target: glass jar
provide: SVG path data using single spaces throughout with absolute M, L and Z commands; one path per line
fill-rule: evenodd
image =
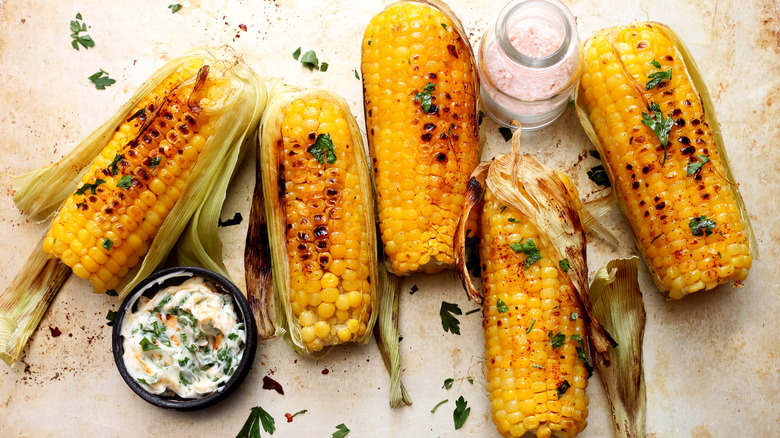
M 520 122 L 523 129 L 538 129 L 551 123 L 563 112 L 579 81 L 581 70 L 580 46 L 574 17 L 569 9 L 558 0 L 513 0 L 504 7 L 496 21 L 495 26 L 488 28 L 481 42 L 479 53 L 479 71 L 482 99 L 487 113 L 501 125 L 509 126 L 514 119 Z

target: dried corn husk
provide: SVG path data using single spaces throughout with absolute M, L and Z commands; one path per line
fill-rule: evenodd
M 115 129 L 130 116 L 129 112 L 158 84 L 176 70 L 189 68 L 193 65 L 209 65 L 209 75 L 224 79 L 225 93 L 218 99 L 201 108 L 203 112 L 219 118 L 213 134 L 208 140 L 178 201 L 163 222 L 143 261 L 128 274 L 116 290 L 122 298 L 139 282 L 150 274 L 162 264 L 188 224 L 191 230 L 179 241 L 181 258 L 189 264 L 208 267 L 227 275 L 222 264 L 221 246 L 216 225 L 226 189 L 242 151 L 255 134 L 267 97 L 265 85 L 231 48 L 225 47 L 213 49 L 200 49 L 168 62 L 150 77 L 118 112 L 91 134 L 59 162 L 15 178 L 12 183 L 16 192 L 14 199 L 17 206 L 32 217 L 43 220 L 52 215 L 75 189 L 83 171 L 106 145 Z M 7 328 L 13 326 L 6 321 L 0 331 L 0 345 L 7 342 L 9 337 L 18 337 L 23 345 L 38 323 L 43 312 L 62 283 L 57 276 L 51 275 L 51 264 L 41 262 L 46 257 L 38 244 L 30 259 L 11 286 L 0 295 L 0 302 L 12 302 L 0 310 L 0 319 L 9 318 L 16 322 L 17 331 L 7 335 Z M 43 309 L 36 311 L 37 319 L 22 319 L 16 306 L 29 307 L 33 302 Z M 39 279 L 36 286 L 26 290 L 25 279 Z M 10 363 L 17 359 L 20 349 L 5 360 Z M 24 302 L 12 299 L 23 292 Z M 194 69 L 189 80 L 195 80 L 198 69 Z M 55 267 L 57 272 L 65 268 Z
M 627 259 L 612 260 L 597 272 L 591 285 L 590 292 L 595 315 L 620 344 L 611 351 L 611 363 L 608 367 L 600 358 L 596 358 L 595 365 L 606 388 L 606 393 L 611 406 L 617 438 L 644 438 L 644 432 L 646 409 L 646 397 L 644 376 L 642 362 L 642 345 L 646 316 L 637 279 L 638 257 Z
M 310 351 L 301 339 L 300 326 L 292 312 L 289 298 L 290 288 L 289 256 L 286 247 L 286 228 L 285 196 L 279 185 L 282 177 L 279 172 L 279 164 L 282 160 L 277 143 L 282 141 L 281 128 L 288 105 L 297 99 L 305 97 L 316 97 L 335 102 L 347 116 L 352 138 L 354 155 L 359 171 L 360 184 L 366 195 L 362 197 L 366 224 L 375 224 L 371 182 L 365 155 L 365 148 L 357 123 L 344 99 L 328 91 L 316 89 L 302 89 L 293 87 L 279 86 L 272 90 L 269 104 L 262 121 L 260 154 L 258 158 L 263 171 L 261 176 L 265 210 L 271 254 L 275 313 L 276 319 L 276 334 L 283 337 L 288 345 L 300 355 L 315 357 L 326 354 L 327 348 L 320 352 Z M 369 266 L 371 303 L 378 303 L 378 294 L 377 287 L 379 283 L 376 250 L 376 232 L 370 225 L 367 229 L 369 235 L 368 242 L 371 261 Z M 364 345 L 370 340 L 372 331 L 377 318 L 377 309 L 372 309 L 365 334 L 356 340 L 357 344 Z
M 733 193 L 743 220 L 750 245 L 751 255 L 758 261 L 759 253 L 756 238 L 741 193 L 731 170 L 719 124 L 714 109 L 712 100 L 702 76 L 691 53 L 681 38 L 667 26 L 660 23 L 652 22 L 653 26 L 665 34 L 674 45 L 685 65 L 695 93 L 699 95 L 704 111 L 704 118 L 711 128 L 716 148 L 725 169 L 725 178 L 730 182 L 729 187 Z M 578 118 L 583 129 L 602 157 L 607 156 L 599 140 L 594 127 L 590 121 L 588 112 L 581 94 L 581 87 L 577 87 L 575 101 Z M 664 290 L 663 286 L 660 282 L 660 277 L 653 265 L 649 260 L 643 245 L 637 245 L 644 261 L 659 289 Z M 607 37 L 618 33 L 621 27 L 613 27 L 600 30 L 595 34 Z M 628 206 L 619 201 L 621 209 L 626 217 L 629 217 Z M 610 166 L 604 166 L 611 181 L 616 181 Z M 585 41 L 584 47 L 586 51 L 593 37 Z
M 502 203 L 518 210 L 533 221 L 542 238 L 555 250 L 557 259 L 568 259 L 571 265 L 567 273 L 573 284 L 579 303 L 584 310 L 589 324 L 590 340 L 593 347 L 608 360 L 607 350 L 616 343 L 594 316 L 588 292 L 585 235 L 578 212 L 566 188 L 555 170 L 545 166 L 532 156 L 518 154 L 520 133 L 518 128 L 513 138 L 512 153 L 496 156 L 492 161 L 480 164 L 470 178 L 466 197 L 455 237 L 455 249 L 457 268 L 465 288 L 471 299 L 481 303 L 481 295 L 473 285 L 470 274 L 466 268 L 465 228 L 471 210 L 481 200 L 485 190 L 489 189 Z M 519 185 L 525 189 L 527 197 L 519 189 Z

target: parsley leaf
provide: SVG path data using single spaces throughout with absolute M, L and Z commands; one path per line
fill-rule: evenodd
M 412 295 L 418 291 L 420 290 L 416 284 L 412 286 L 410 290 L 410 295 Z
M 295 60 L 298 60 L 300 56 L 301 52 L 301 46 L 294 51 L 292 55 Z
M 106 182 L 105 180 L 98 178 L 97 178 L 95 182 L 96 183 L 85 184 L 81 187 L 75 192 L 76 195 L 80 195 L 84 194 L 87 190 L 90 190 L 94 196 L 96 194 L 96 190 L 98 186 Z
M 454 382 L 454 379 L 452 378 L 448 378 L 444 380 L 444 383 L 442 388 L 446 389 L 450 389 L 452 386 Z
M 306 409 L 302 410 L 301 410 L 291 415 L 288 422 L 291 422 L 294 417 L 308 412 L 308 410 L 304 410 Z
M 562 347 L 564 344 L 566 337 L 563 333 L 559 332 L 556 334 L 554 336 L 552 331 L 548 331 L 548 337 L 552 342 L 552 348 L 555 349 Z
M 102 247 L 106 249 L 106 250 L 110 250 L 113 246 L 114 242 L 108 238 L 105 238 L 103 242 L 102 243 Z
M 218 219 L 218 227 L 225 227 L 237 225 L 241 223 L 243 219 L 242 215 L 240 212 L 236 212 L 232 218 L 225 221 Z
M 564 380 L 558 385 L 557 390 L 558 399 L 560 399 L 566 392 L 570 387 L 571 386 L 567 380 Z
M 434 406 L 432 410 L 429 412 L 434 413 L 437 409 L 439 407 L 443 404 L 447 403 L 450 400 L 446 399 L 444 400 L 443 400 Z
M 659 139 L 661 144 L 664 149 L 664 155 L 662 165 L 663 166 L 667 158 L 668 135 L 674 123 L 673 118 L 665 118 L 657 103 L 654 102 L 648 107 L 650 114 L 642 112 L 642 123 L 652 129 L 655 134 Z
M 508 246 L 517 253 L 523 252 L 526 256 L 524 263 L 524 269 L 529 269 L 533 264 L 542 259 L 542 257 L 533 239 L 528 239 L 526 243 L 522 243 L 522 238 L 521 240 Z
M 350 430 L 346 427 L 344 423 L 342 423 L 336 426 L 337 431 L 332 434 L 332 438 L 342 438 L 349 434 Z
M 429 81 L 424 87 L 422 92 L 419 92 L 415 95 L 414 100 L 416 102 L 420 102 L 421 107 L 425 113 L 430 114 L 436 113 L 438 111 L 438 107 L 432 103 L 432 97 L 431 92 L 435 90 L 435 85 Z
M 143 337 L 139 344 L 141 345 L 143 351 L 149 351 L 153 350 L 160 349 L 160 347 L 156 345 L 148 339 L 149 338 Z
M 697 157 L 702 161 L 694 163 L 690 163 L 687 167 L 687 176 L 691 176 L 699 172 L 703 165 L 710 161 L 709 157 L 704 155 L 698 155 L 697 153 Z
M 265 431 L 271 434 L 275 431 L 275 421 L 272 416 L 260 407 L 258 406 L 252 408 L 249 416 L 236 438 L 260 438 L 260 425 L 262 422 L 262 426 Z
M 158 166 L 160 164 L 162 157 L 160 156 L 156 156 L 158 157 L 151 157 L 150 159 L 149 166 L 150 168 L 154 168 Z
M 328 164 L 332 164 L 336 162 L 337 158 L 332 140 L 330 134 L 319 134 L 314 144 L 308 148 L 308 152 L 314 156 L 319 163 L 325 163 L 326 159 L 327 159 Z
M 611 185 L 610 181 L 603 165 L 597 165 L 587 171 L 587 176 L 596 184 L 600 186 L 608 187 L 612 186 Z
M 475 308 L 477 309 L 473 309 L 465 313 L 465 315 L 468 315 L 479 312 L 481 309 L 479 308 Z
M 113 85 L 116 81 L 109 77 L 107 72 L 101 69 L 98 72 L 88 77 L 89 80 L 95 85 L 96 89 L 100 90 L 104 90 L 108 86 Z
M 508 217 L 508 222 L 515 223 L 521 223 L 520 221 L 514 218 L 510 217 L 509 219 Z
M 109 296 L 116 297 L 118 296 L 118 293 L 113 289 L 109 289 L 104 293 Z
M 497 301 L 497 311 L 500 313 L 505 313 L 509 311 L 509 308 L 504 301 L 500 298 L 498 298 Z
M 115 157 L 108 167 L 112 175 L 117 175 L 119 171 L 118 165 L 124 158 L 124 154 L 115 154 Z
M 172 4 L 168 6 L 169 10 L 170 8 L 173 15 L 174 14 L 178 12 L 178 11 L 182 9 L 182 5 L 180 4 Z
M 131 187 L 132 183 L 132 176 L 130 175 L 125 175 L 118 181 L 117 186 L 118 188 L 127 189 Z
M 471 409 L 469 406 L 467 409 L 467 403 L 462 395 L 456 402 L 456 407 L 453 413 L 454 424 L 456 430 L 461 428 L 465 422 L 470 413 Z
M 112 326 L 113 326 L 116 318 L 117 312 L 116 312 L 112 310 L 108 310 L 108 312 L 105 318 L 109 321 L 105 325 Z
M 443 301 L 439 312 L 441 320 L 442 326 L 445 332 L 450 332 L 460 336 L 459 321 L 454 315 L 461 315 L 462 311 L 457 304 L 450 303 Z
M 588 150 L 588 154 L 592 157 L 597 158 L 595 159 L 601 160 L 601 158 L 600 154 L 597 150 L 593 149 L 592 150 Z
M 501 134 L 505 141 L 506 142 L 510 141 L 512 138 L 513 134 L 511 129 L 506 127 L 501 127 L 498 129 L 500 134 Z
M 689 226 L 694 236 L 711 235 L 716 225 L 715 221 L 711 219 L 707 219 L 706 215 L 701 215 L 690 220 Z
M 584 346 L 584 340 L 581 335 L 577 334 L 570 336 L 570 340 L 577 341 L 579 342 L 581 346 Z
M 646 86 L 646 90 L 650 90 L 654 88 L 659 84 L 665 79 L 670 80 L 672 79 L 672 67 L 667 71 L 661 71 L 652 73 L 647 77 L 651 80 L 647 82 Z
M 442 28 L 445 30 L 447 30 L 448 27 L 447 24 L 443 23 L 441 23 Z
M 301 63 L 310 70 L 318 69 L 323 72 L 328 70 L 328 64 L 324 62 L 320 65 L 320 63 L 314 50 L 309 50 L 300 57 Z M 298 59 L 295 55 L 295 53 L 300 53 L 300 48 L 292 55 L 297 59 Z
M 571 321 L 576 321 L 574 320 L 578 319 L 578 313 L 572 312 L 571 314 L 570 312 L 569 319 Z
M 81 14 L 77 12 L 76 20 L 71 20 L 70 23 L 71 36 L 72 40 L 71 44 L 74 49 L 78 51 L 80 45 L 86 49 L 94 47 L 95 43 L 88 34 L 79 34 L 87 31 L 87 25 L 83 21 Z
M 588 373 L 588 377 L 592 377 L 593 367 L 589 362 L 587 356 L 583 347 L 577 345 L 576 350 L 579 358 L 585 363 L 586 369 Z
M 568 272 L 570 268 L 570 263 L 568 259 L 564 259 L 559 261 L 559 265 L 564 272 Z
M 528 335 L 533 328 L 537 320 L 534 317 L 531 321 L 531 323 L 526 331 L 526 335 L 527 333 Z
M 651 65 L 652 65 L 656 68 L 661 68 L 661 64 L 656 60 L 654 58 L 652 62 L 651 60 Z
M 361 78 L 357 70 L 358 69 L 354 69 L 354 74 L 356 78 L 356 79 L 360 80 Z

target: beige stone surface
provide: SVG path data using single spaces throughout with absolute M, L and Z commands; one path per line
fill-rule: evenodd
M 276 437 L 330 437 L 337 424 L 345 423 L 352 431 L 348 437 L 498 437 L 490 418 L 482 366 L 482 333 L 479 313 L 461 317 L 460 337 L 442 331 L 438 311 L 441 301 L 456 302 L 466 311 L 476 307 L 468 302 L 454 271 L 435 275 L 404 278 L 401 306 L 402 361 L 406 385 L 414 400 L 413 406 L 392 410 L 387 406 L 388 380 L 376 346 L 337 349 L 320 361 L 298 358 L 278 339 L 261 342 L 253 370 L 242 387 L 221 405 L 198 413 L 165 412 L 135 396 L 121 379 L 113 363 L 105 314 L 120 304 L 113 298 L 92 294 L 86 281 L 73 277 L 65 284 L 15 367 L 0 366 L 0 437 L 138 436 L 235 436 L 253 406 L 262 406 L 276 418 Z M 770 437 L 780 431 L 780 323 L 778 172 L 780 125 L 780 3 L 776 0 L 657 0 L 599 1 L 569 0 L 582 37 L 601 27 L 648 19 L 667 23 L 688 42 L 714 98 L 731 162 L 756 230 L 761 253 L 742 289 L 725 287 L 669 303 L 655 289 L 644 265 L 639 272 L 648 316 L 644 348 L 647 389 L 647 432 L 651 437 Z M 237 1 L 182 0 L 183 10 L 172 15 L 167 2 L 146 0 L 37 2 L 28 0 L 0 0 L 0 225 L 0 288 L 9 285 L 47 225 L 30 222 L 13 207 L 9 178 L 57 160 L 110 115 L 161 63 L 196 46 L 231 44 L 262 76 L 298 85 L 324 87 L 344 95 L 363 126 L 360 82 L 353 76 L 360 59 L 359 38 L 369 18 L 384 6 L 380 1 L 321 0 Z M 558 122 L 523 137 L 524 149 L 573 174 L 585 196 L 596 191 L 584 172 L 596 162 L 591 158 L 575 166 L 581 154 L 591 147 L 569 108 Z M 589 245 L 590 273 L 615 256 L 630 256 L 637 251 L 617 206 L 606 221 L 622 242 L 615 250 L 594 236 Z M 503 6 L 503 1 L 451 0 L 475 44 Z M 612 436 L 611 416 L 599 378 L 590 381 L 590 417 L 583 438 Z M 231 189 L 222 216 L 240 212 L 248 218 L 255 163 L 245 162 Z M 228 269 L 242 287 L 245 223 L 221 230 Z M 80 11 L 97 46 L 77 52 L 70 47 L 69 22 Z M 306 71 L 290 54 L 299 46 L 313 50 L 331 66 L 326 73 Z M 455 432 L 451 413 L 460 394 L 468 400 L 472 413 L 462 429 Z M 485 159 L 508 149 L 493 124 L 489 122 Z M 102 68 L 118 81 L 104 91 L 97 90 L 86 78 Z M 260 388 L 266 374 L 283 384 L 285 396 Z M 474 385 L 460 379 L 449 391 L 442 388 L 443 379 L 475 377 Z M 283 414 L 309 410 L 288 424 Z M 433 415 L 430 408 L 443 399 L 450 399 Z M 416 284 L 420 290 L 412 296 L 407 292 Z

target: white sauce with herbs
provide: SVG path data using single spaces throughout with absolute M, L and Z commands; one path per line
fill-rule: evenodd
M 128 373 L 150 393 L 171 395 L 175 393 L 183 398 L 200 398 L 216 391 L 233 375 L 243 355 L 246 337 L 243 323 L 238 321 L 231 297 L 227 294 L 216 293 L 203 278 L 194 277 L 177 286 L 169 287 L 159 292 L 151 299 L 141 295 L 135 303 L 135 312 L 127 312 L 122 327 L 124 353 L 123 357 Z

